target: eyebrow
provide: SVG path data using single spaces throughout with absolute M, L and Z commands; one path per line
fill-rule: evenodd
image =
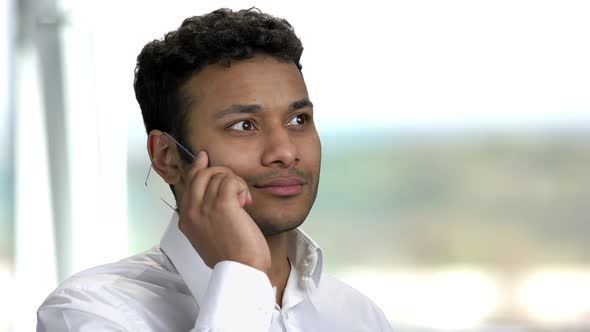
M 307 107 L 313 108 L 313 104 L 309 99 L 308 97 L 305 97 L 291 103 L 289 107 L 290 112 L 291 111 L 296 110 Z
M 260 105 L 256 104 L 235 104 L 233 105 L 232 105 L 226 109 L 220 112 L 215 115 L 215 118 L 219 119 L 227 116 L 233 114 L 247 114 L 258 113 L 262 111 L 262 109 Z
M 235 104 L 222 111 L 216 114 L 215 117 L 216 119 L 220 119 L 229 115 L 236 114 L 250 114 L 259 113 L 263 111 L 262 106 L 258 104 Z M 309 107 L 313 108 L 313 104 L 308 97 L 304 97 L 291 103 L 289 106 L 289 111 L 297 110 L 302 108 Z

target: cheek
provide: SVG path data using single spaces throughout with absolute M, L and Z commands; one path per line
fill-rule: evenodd
M 207 150 L 210 160 L 210 166 L 221 166 L 228 167 L 237 174 L 242 174 L 250 168 L 254 167 L 258 158 L 255 149 L 249 148 L 245 146 L 236 144 L 217 144 L 213 143 L 208 146 L 206 150 Z
M 318 136 L 315 136 L 308 140 L 303 144 L 300 145 L 301 153 L 302 158 L 307 160 L 306 163 L 312 165 L 319 165 L 321 161 L 321 143 Z

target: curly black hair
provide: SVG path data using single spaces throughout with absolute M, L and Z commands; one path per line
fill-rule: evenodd
M 230 66 L 232 60 L 241 60 L 251 58 L 258 53 L 264 53 L 282 61 L 295 63 L 301 71 L 300 59 L 303 49 L 300 39 L 295 35 L 293 27 L 285 20 L 263 13 L 255 7 L 247 10 L 234 11 L 227 9 L 219 9 L 205 15 L 186 18 L 177 30 L 169 32 L 160 40 L 154 40 L 145 45 L 138 57 L 135 72 L 134 86 L 136 98 L 140 106 L 147 133 L 155 129 L 170 133 L 183 143 L 187 137 L 185 125 L 189 119 L 188 98 L 184 95 L 182 87 L 190 78 L 208 65 L 217 63 Z M 178 149 L 182 159 L 190 164 L 191 158 L 183 151 Z

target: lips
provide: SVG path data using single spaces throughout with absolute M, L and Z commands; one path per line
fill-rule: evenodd
M 276 196 L 293 196 L 298 194 L 302 192 L 305 181 L 298 178 L 290 177 L 288 178 L 277 178 L 262 182 L 254 186 L 256 188 Z

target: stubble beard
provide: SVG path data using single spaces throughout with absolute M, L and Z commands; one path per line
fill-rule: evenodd
M 319 183 L 319 174 L 308 200 L 306 203 L 307 205 L 304 210 L 296 216 L 290 217 L 288 221 L 279 219 L 279 217 L 265 215 L 246 206 L 244 209 L 258 226 L 264 236 L 272 236 L 287 232 L 297 228 L 305 221 L 315 201 L 317 194 Z

